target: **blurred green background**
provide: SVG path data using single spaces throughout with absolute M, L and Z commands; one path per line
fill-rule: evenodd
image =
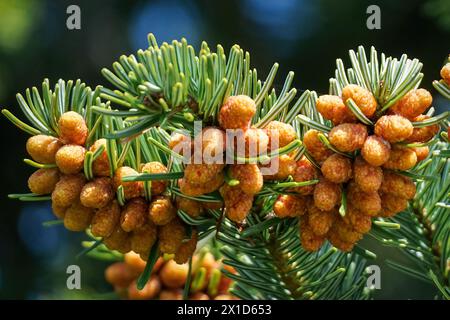
M 397 57 L 406 52 L 410 57 L 419 58 L 424 64 L 423 86 L 433 92 L 430 81 L 438 78 L 443 59 L 449 54 L 450 18 L 450 2 L 446 0 L 409 1 L 319 0 L 269 0 L 181 1 L 173 0 L 143 1 L 74 1 L 0 0 L 0 105 L 20 114 L 14 95 L 32 86 L 39 86 L 46 76 L 52 81 L 59 79 L 81 79 L 91 85 L 106 84 L 100 73 L 102 67 L 109 66 L 122 54 L 130 53 L 146 46 L 146 35 L 150 32 L 155 34 L 159 42 L 186 37 L 197 49 L 203 39 L 213 47 L 220 42 L 227 51 L 235 42 L 251 53 L 253 66 L 257 68 L 261 77 L 265 77 L 274 62 L 280 62 L 278 86 L 282 85 L 283 77 L 292 69 L 296 74 L 294 85 L 301 90 L 312 89 L 324 94 L 328 88 L 328 79 L 334 72 L 336 58 L 341 57 L 347 62 L 347 51 L 361 44 L 367 47 L 373 45 L 380 51 Z M 7 193 L 26 192 L 26 180 L 33 170 L 19 160 L 25 157 L 26 135 L 15 128 L 2 117 L 0 123 L 2 142 L 0 249 L 0 298 L 30 299 L 100 297 L 111 290 L 102 277 L 106 263 L 87 259 L 75 260 L 75 256 L 80 250 L 80 242 L 86 236 L 67 232 L 61 225 L 45 229 L 40 223 L 54 219 L 47 203 L 29 204 L 8 200 Z M 365 246 L 376 251 L 379 257 L 375 263 L 382 267 L 382 289 L 375 292 L 375 299 L 432 299 L 437 291 L 432 287 L 393 271 L 382 263 L 383 258 L 397 256 L 397 252 L 366 240 Z M 82 270 L 82 291 L 70 291 L 66 289 L 66 267 L 71 264 L 79 264 Z M 366 9 L 372 3 L 381 7 L 381 30 L 368 30 L 366 26 Z M 67 7 L 76 3 L 81 9 L 81 30 L 66 29 Z M 443 105 L 441 99 L 435 95 L 435 106 Z

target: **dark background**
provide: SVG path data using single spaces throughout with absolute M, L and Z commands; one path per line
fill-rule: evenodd
M 281 86 L 288 71 L 296 71 L 294 86 L 302 90 L 311 89 L 324 94 L 328 89 L 328 79 L 334 72 L 336 58 L 341 57 L 348 63 L 348 51 L 361 44 L 367 47 L 374 45 L 379 51 L 399 57 L 403 52 L 424 62 L 422 86 L 432 91 L 431 81 L 438 78 L 443 59 L 449 54 L 450 16 L 450 4 L 449 0 L 405 1 L 266 0 L 186 1 L 164 0 L 154 1 L 68 1 L 0 0 L 0 108 L 7 108 L 21 116 L 15 98 L 17 92 L 23 93 L 27 87 L 38 86 L 46 76 L 53 82 L 59 79 L 81 79 L 91 85 L 106 84 L 100 73 L 101 67 L 108 67 L 122 54 L 128 54 L 146 46 L 146 34 L 153 31 L 159 42 L 185 37 L 197 49 L 203 39 L 213 48 L 220 42 L 227 52 L 235 42 L 251 53 L 253 67 L 257 68 L 261 78 L 265 77 L 273 62 L 280 62 L 280 67 L 276 85 Z M 2 117 L 0 123 L 2 142 L 1 146 L 0 239 L 0 298 L 16 298 L 25 299 L 99 297 L 111 290 L 102 278 L 105 263 L 88 259 L 75 260 L 74 255 L 80 251 L 80 242 L 86 236 L 67 232 L 61 225 L 45 229 L 40 223 L 53 219 L 48 203 L 27 204 L 7 199 L 7 193 L 26 192 L 26 179 L 33 170 L 20 161 L 26 156 L 25 147 L 26 135 L 15 128 Z M 376 298 L 393 299 L 433 299 L 435 288 L 392 271 L 381 260 L 399 253 L 380 247 L 374 243 L 365 243 L 366 246 L 376 250 L 382 270 L 382 289 L 376 292 Z M 82 267 L 82 291 L 72 292 L 65 289 L 67 265 L 76 263 Z M 78 4 L 81 9 L 82 30 L 69 31 L 66 27 L 66 8 L 71 4 Z M 377 3 L 381 9 L 381 30 L 368 30 L 366 26 L 366 7 Z M 435 104 L 439 105 L 439 98 L 435 97 Z

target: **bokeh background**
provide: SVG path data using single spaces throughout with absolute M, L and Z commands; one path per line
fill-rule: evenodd
M 433 92 L 431 82 L 438 77 L 443 60 L 450 51 L 450 2 L 446 0 L 405 1 L 323 0 L 256 0 L 196 1 L 168 0 L 146 1 L 104 1 L 0 0 L 0 105 L 20 114 L 15 98 L 16 92 L 24 92 L 27 87 L 39 86 L 45 77 L 53 81 L 60 79 L 81 79 L 91 85 L 107 84 L 99 72 L 102 67 L 109 66 L 122 54 L 130 53 L 146 46 L 146 34 L 152 31 L 160 42 L 185 37 L 198 49 L 203 39 L 212 47 L 220 43 L 228 50 L 235 42 L 251 53 L 253 65 L 264 78 L 275 61 L 280 63 L 278 86 L 282 85 L 283 78 L 291 69 L 296 74 L 294 85 L 301 90 L 312 89 L 324 94 L 328 88 L 328 79 L 334 72 L 336 58 L 341 57 L 347 61 L 347 51 L 361 44 L 367 47 L 373 45 L 380 51 L 397 57 L 406 52 L 410 57 L 419 58 L 424 64 L 424 76 L 423 86 Z M 0 298 L 14 299 L 28 299 L 105 298 L 111 290 L 102 277 L 106 263 L 84 258 L 77 261 L 74 257 L 79 251 L 84 235 L 70 233 L 61 226 L 43 227 L 42 222 L 53 219 L 48 203 L 22 203 L 6 199 L 8 193 L 26 192 L 26 182 L 33 169 L 24 165 L 26 135 L 15 128 L 2 117 L 0 121 L 1 138 L 0 221 Z M 382 289 L 376 292 L 375 299 L 432 299 L 436 293 L 433 287 L 393 271 L 383 264 L 381 258 L 373 263 L 380 264 L 382 272 Z M 70 291 L 66 289 L 66 267 L 71 264 L 79 264 L 82 270 L 82 291 Z M 81 7 L 81 30 L 70 31 L 66 27 L 66 9 L 72 3 Z M 372 3 L 381 7 L 381 30 L 368 30 L 366 26 L 366 9 Z M 369 241 L 364 245 L 374 250 L 383 258 L 399 255 L 397 251 L 389 250 Z M 435 95 L 435 106 L 442 105 L 442 101 Z

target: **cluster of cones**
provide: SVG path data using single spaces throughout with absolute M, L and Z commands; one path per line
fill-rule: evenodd
M 110 165 L 106 149 L 106 139 L 98 139 L 88 149 L 93 152 L 103 147 L 102 153 L 92 162 L 93 179 L 87 180 L 83 172 L 88 134 L 88 129 L 82 116 L 75 112 L 70 111 L 63 114 L 58 121 L 59 137 L 37 135 L 29 138 L 26 145 L 28 153 L 37 162 L 51 166 L 37 170 L 30 176 L 28 183 L 30 190 L 37 195 L 51 194 L 52 207 L 55 215 L 64 221 L 64 226 L 70 231 L 83 231 L 89 228 L 94 236 L 102 238 L 105 245 L 110 249 L 125 253 L 133 250 L 146 260 L 154 243 L 158 240 L 161 253 L 175 254 L 174 260 L 184 264 L 194 252 L 197 242 L 197 233 L 194 229 L 189 237 L 186 231 L 185 224 L 178 218 L 176 205 L 169 196 L 165 195 L 168 181 L 160 180 L 151 182 L 151 199 L 146 201 L 143 182 L 122 182 L 123 177 L 138 175 L 137 171 L 130 167 L 122 166 L 115 170 L 114 176 L 110 178 Z M 149 162 L 141 166 L 139 173 L 167 173 L 167 168 L 160 162 Z M 123 189 L 123 193 L 126 203 L 120 205 L 116 194 L 120 185 Z
M 290 195 L 283 195 L 274 203 L 274 213 L 281 217 L 294 207 L 300 218 L 300 233 L 302 245 L 306 251 L 317 251 L 327 239 L 340 250 L 349 251 L 371 229 L 373 217 L 391 217 L 405 209 L 415 194 L 415 183 L 401 172 L 410 169 L 428 156 L 428 146 L 416 146 L 429 141 L 439 132 L 439 125 L 433 125 L 416 128 L 412 126 L 412 122 L 419 122 L 429 118 L 424 112 L 431 106 L 432 98 L 428 91 L 421 89 L 416 89 L 409 92 L 384 113 L 378 113 L 378 103 L 370 91 L 355 85 L 349 85 L 342 89 L 342 96 L 324 95 L 319 97 L 316 106 L 324 118 L 331 121 L 333 126 L 328 135 L 312 129 L 306 132 L 303 138 L 303 142 L 313 163 L 305 157 L 301 159 L 304 180 L 319 179 L 317 185 L 302 187 L 302 196 Z M 372 126 L 361 123 L 345 104 L 351 98 L 361 112 L 376 124 Z
M 146 263 L 135 252 L 130 252 L 124 255 L 124 261 L 115 263 L 109 266 L 105 271 L 105 277 L 107 282 L 111 284 L 122 299 L 137 300 L 148 300 L 152 299 L 167 300 L 179 300 L 183 299 L 183 291 L 188 277 L 189 269 L 188 264 L 177 264 L 173 259 L 158 258 L 151 275 L 149 279 L 142 290 L 137 289 L 137 281 L 140 274 L 144 271 Z M 233 282 L 221 272 L 222 268 L 234 273 L 234 269 L 224 265 L 209 252 L 201 252 L 193 256 L 193 263 L 191 275 L 191 285 L 188 298 L 190 300 L 230 300 L 237 299 L 228 292 Z
M 218 190 L 223 198 L 226 217 L 237 223 L 243 222 L 249 213 L 253 205 L 254 197 L 263 188 L 264 180 L 284 180 L 289 176 L 295 174 L 296 164 L 293 154 L 283 154 L 271 160 L 278 162 L 278 168 L 269 174 L 263 175 L 262 170 L 270 166 L 257 158 L 266 155 L 272 151 L 285 147 L 297 138 L 296 132 L 291 125 L 277 121 L 271 121 L 263 128 L 257 128 L 251 125 L 252 119 L 256 112 L 255 102 L 248 96 L 241 95 L 228 97 L 225 101 L 220 110 L 218 118 L 220 127 L 207 127 L 191 142 L 185 135 L 174 135 L 169 145 L 172 150 L 193 150 L 191 162 L 185 166 L 184 177 L 177 182 L 183 195 L 194 197 L 203 195 Z M 240 162 L 239 157 L 256 159 L 254 163 L 244 160 Z M 238 156 L 238 158 L 232 158 L 230 163 L 230 154 Z M 209 154 L 209 159 L 205 159 L 204 154 Z M 200 159 L 199 163 L 195 162 L 196 156 Z
M 175 262 L 185 263 L 196 249 L 197 234 L 195 230 L 188 235 L 184 224 L 177 215 L 177 208 L 196 218 L 208 209 L 224 208 L 227 218 L 238 223 L 244 221 L 253 206 L 254 196 L 263 189 L 264 180 L 285 180 L 290 176 L 295 183 L 319 179 L 317 184 L 292 188 L 288 194 L 281 195 L 274 203 L 274 213 L 279 217 L 300 217 L 302 246 L 307 250 L 318 250 L 326 239 L 341 250 L 349 251 L 362 236 L 370 230 L 372 217 L 390 217 L 405 209 L 408 202 L 415 194 L 415 185 L 411 179 L 400 174 L 427 157 L 429 150 L 427 145 L 417 145 L 432 140 L 439 130 L 439 125 L 413 127 L 412 122 L 419 122 L 430 118 L 424 113 L 431 106 L 432 98 L 428 91 L 419 88 L 410 91 L 385 112 L 380 112 L 377 101 L 370 91 L 356 85 L 347 85 L 340 96 L 326 95 L 319 97 L 316 107 L 322 116 L 334 125 L 328 134 L 311 129 L 304 134 L 303 143 L 309 156 L 295 161 L 295 151 L 274 157 L 278 164 L 276 171 L 263 175 L 269 164 L 238 162 L 238 158 L 257 158 L 290 144 L 298 137 L 292 125 L 273 120 L 263 128 L 256 128 L 250 124 L 256 112 L 255 102 L 247 96 L 232 96 L 227 98 L 221 108 L 218 117 L 220 127 L 206 127 L 191 142 L 189 137 L 181 134 L 173 134 L 169 144 L 170 149 L 182 154 L 188 150 L 193 153 L 184 169 L 184 177 L 177 182 L 183 196 L 177 196 L 174 201 L 166 195 L 167 181 L 159 180 L 151 182 L 151 199 L 146 201 L 143 182 L 122 182 L 123 177 L 139 174 L 136 170 L 126 166 L 118 167 L 111 179 L 108 156 L 105 150 L 94 160 L 92 170 L 94 177 L 88 182 L 82 172 L 86 151 L 85 147 L 88 131 L 84 119 L 75 112 L 66 112 L 59 120 L 59 137 L 37 135 L 27 141 L 27 150 L 35 161 L 45 164 L 57 164 L 54 168 L 40 169 L 29 178 L 29 187 L 34 194 L 52 194 L 52 205 L 55 215 L 64 220 L 64 224 L 69 230 L 80 231 L 90 228 L 95 236 L 102 237 L 109 248 L 125 253 L 133 250 L 146 259 L 154 243 L 159 240 L 160 252 L 175 255 Z M 140 173 L 167 173 L 167 168 L 159 162 L 150 162 L 138 168 Z M 221 193 L 223 202 L 202 202 L 188 198 L 207 194 L 217 190 Z M 375 124 L 369 125 L 360 121 L 346 105 L 350 98 L 364 116 Z M 105 139 L 99 139 L 89 147 L 92 152 L 106 146 Z M 116 192 L 121 185 L 126 203 L 121 207 L 116 198 Z M 236 147 L 231 164 L 226 152 L 231 146 Z

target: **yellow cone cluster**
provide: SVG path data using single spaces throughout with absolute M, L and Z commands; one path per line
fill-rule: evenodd
M 160 256 L 152 270 L 152 274 L 142 290 L 137 289 L 137 279 L 144 270 L 147 263 L 132 251 L 124 255 L 124 261 L 115 263 L 109 266 L 105 271 L 105 278 L 114 288 L 115 292 L 123 299 L 136 300 L 148 300 L 152 299 L 167 300 L 181 300 L 183 297 L 183 291 L 188 275 L 189 269 L 188 264 L 178 264 L 172 259 L 166 260 Z M 235 273 L 234 269 L 228 266 L 224 266 L 220 260 L 215 259 L 210 252 L 194 255 L 193 260 L 193 266 L 191 275 L 192 279 L 188 300 L 230 300 L 237 299 L 228 292 L 233 281 L 227 277 L 221 272 L 221 268 L 224 268 L 230 272 Z
M 154 243 L 158 238 L 161 253 L 175 254 L 175 260 L 179 263 L 186 263 L 195 250 L 197 241 L 197 234 L 195 229 L 189 238 L 185 229 L 185 225 L 177 216 L 177 207 L 170 197 L 164 195 L 168 182 L 161 180 L 151 182 L 151 201 L 147 201 L 144 196 L 143 182 L 122 182 L 123 177 L 139 174 L 135 169 L 125 166 L 119 167 L 111 179 L 109 162 L 106 150 L 106 140 L 101 138 L 93 143 L 89 150 L 94 152 L 103 146 L 105 149 L 92 164 L 94 178 L 88 182 L 83 172 L 86 151 L 85 146 L 88 129 L 82 116 L 72 111 L 63 114 L 58 123 L 59 137 L 40 135 L 31 137 L 27 142 L 27 150 L 33 160 L 45 164 L 56 164 L 56 168 L 39 169 L 30 176 L 28 183 L 31 192 L 40 195 L 51 194 L 53 212 L 59 218 L 64 220 L 65 227 L 72 231 L 83 231 L 89 228 L 94 236 L 101 237 L 108 248 L 124 253 L 134 250 L 146 260 Z M 160 162 L 148 162 L 139 169 L 143 173 L 167 173 L 167 168 Z M 119 205 L 116 194 L 118 186 L 122 186 L 126 202 L 124 206 Z
M 262 176 L 262 172 L 269 164 L 238 163 L 226 164 L 227 146 L 236 146 L 235 157 L 259 156 L 286 146 L 297 138 L 296 132 L 291 125 L 278 121 L 271 121 L 262 129 L 251 126 L 251 121 L 256 112 L 255 102 L 247 96 L 230 96 L 221 107 L 218 116 L 220 127 L 205 127 L 192 141 L 181 134 L 173 135 L 168 147 L 181 154 L 185 149 L 193 151 L 190 164 L 185 165 L 183 178 L 177 182 L 183 197 L 171 198 L 165 195 L 168 182 L 161 180 L 151 182 L 151 201 L 145 200 L 143 182 L 124 182 L 123 177 L 139 174 L 135 169 L 125 166 L 117 168 L 113 177 L 109 176 L 110 168 L 106 150 L 93 163 L 93 179 L 88 182 L 82 172 L 86 151 L 85 146 L 88 130 L 84 119 L 75 112 L 66 112 L 59 120 L 59 137 L 39 135 L 31 137 L 27 143 L 27 150 L 33 159 L 44 164 L 56 163 L 56 168 L 40 169 L 29 178 L 29 189 L 36 194 L 51 194 L 53 211 L 69 230 L 80 231 L 90 228 L 94 236 L 101 237 L 109 248 L 125 253 L 132 250 L 146 259 L 152 246 L 158 238 L 161 252 L 175 255 L 175 262 L 185 263 L 196 249 L 197 235 L 195 229 L 188 237 L 184 223 L 177 217 L 177 210 L 182 210 L 192 217 L 198 217 L 208 209 L 219 209 L 224 207 L 226 216 L 234 222 L 242 223 L 253 207 L 254 197 L 263 187 L 265 180 L 284 180 L 290 177 L 296 182 L 318 179 L 318 184 L 293 188 L 289 194 L 281 195 L 274 204 L 273 211 L 279 217 L 300 217 L 301 241 L 306 250 L 318 250 L 326 239 L 340 249 L 347 251 L 371 228 L 371 219 L 378 216 L 389 217 L 405 209 L 408 200 L 414 196 L 415 186 L 410 179 L 395 172 L 409 169 L 428 156 L 428 147 L 408 147 L 407 143 L 427 142 L 435 136 L 439 129 L 437 125 L 414 128 L 411 123 L 429 119 L 424 113 L 431 104 L 431 95 L 424 89 L 412 89 L 383 114 L 379 115 L 377 101 L 369 91 L 356 85 L 349 85 L 342 90 L 341 96 L 325 95 L 318 98 L 316 106 L 319 112 L 334 125 L 326 137 L 332 147 L 325 145 L 322 134 L 316 130 L 308 130 L 303 137 L 303 143 L 315 164 L 304 157 L 297 161 L 291 153 L 277 156 L 278 167 L 273 173 Z M 373 127 L 361 123 L 345 104 L 350 97 L 365 116 L 373 122 Z M 140 166 L 139 173 L 166 173 L 168 169 L 159 162 L 151 162 Z M 189 199 L 216 191 L 220 192 L 223 202 L 201 202 Z M 90 151 L 94 152 L 106 144 L 106 140 L 100 139 L 91 144 Z M 120 186 L 123 191 L 126 204 L 120 207 L 116 194 Z M 345 212 L 337 213 L 343 199 L 346 199 Z M 240 133 L 229 137 L 235 131 Z
M 344 251 L 350 251 L 358 240 L 371 229 L 372 217 L 391 217 L 406 208 L 408 201 L 415 196 L 415 184 L 411 179 L 401 174 L 401 171 L 408 170 L 427 157 L 428 147 L 408 147 L 407 143 L 418 143 L 430 141 L 439 131 L 438 124 L 415 129 L 411 122 L 418 122 L 429 118 L 424 112 L 430 107 L 432 100 L 430 93 L 423 89 L 414 89 L 407 93 L 384 114 L 377 114 L 378 103 L 370 91 L 355 85 L 349 85 L 342 89 L 342 96 L 324 95 L 319 97 L 316 104 L 317 109 L 325 119 L 330 120 L 334 125 L 326 137 L 336 153 L 320 139 L 321 133 L 316 130 L 310 130 L 305 133 L 303 140 L 306 150 L 320 168 L 317 168 L 305 158 L 301 159 L 300 172 L 296 181 L 305 181 L 316 177 L 320 180 L 315 186 L 303 187 L 302 196 L 290 195 L 281 196 L 274 204 L 274 213 L 280 217 L 300 215 L 300 233 L 302 245 L 306 250 L 313 251 L 318 250 L 327 239 L 336 247 Z M 345 102 L 351 98 L 363 114 L 374 123 L 373 127 L 360 122 L 347 106 Z M 346 203 L 341 208 L 343 198 Z
M 252 163 L 241 163 L 237 162 L 225 166 L 225 153 L 227 146 L 234 146 L 234 153 L 239 157 L 259 156 L 287 145 L 297 138 L 296 132 L 292 126 L 278 121 L 271 121 L 262 129 L 251 126 L 251 120 L 257 110 L 254 101 L 248 96 L 241 95 L 228 97 L 221 107 L 218 116 L 220 128 L 206 127 L 201 134 L 202 140 L 200 150 L 194 149 L 193 161 L 197 152 L 204 153 L 213 149 L 217 160 L 210 163 L 204 160 L 200 163 L 192 163 L 185 166 L 184 177 L 179 182 L 181 192 L 188 196 L 197 196 L 219 190 L 224 202 L 226 216 L 231 220 L 238 223 L 243 222 L 249 213 L 253 205 L 254 197 L 263 187 L 264 180 L 282 180 L 295 173 L 296 163 L 292 155 L 283 155 L 274 160 L 280 164 L 273 174 L 262 176 L 261 168 L 268 165 Z M 174 150 L 186 141 L 186 138 L 176 134 L 168 145 Z M 238 183 L 225 183 L 226 177 Z M 197 135 L 192 143 L 193 148 L 198 138 Z

